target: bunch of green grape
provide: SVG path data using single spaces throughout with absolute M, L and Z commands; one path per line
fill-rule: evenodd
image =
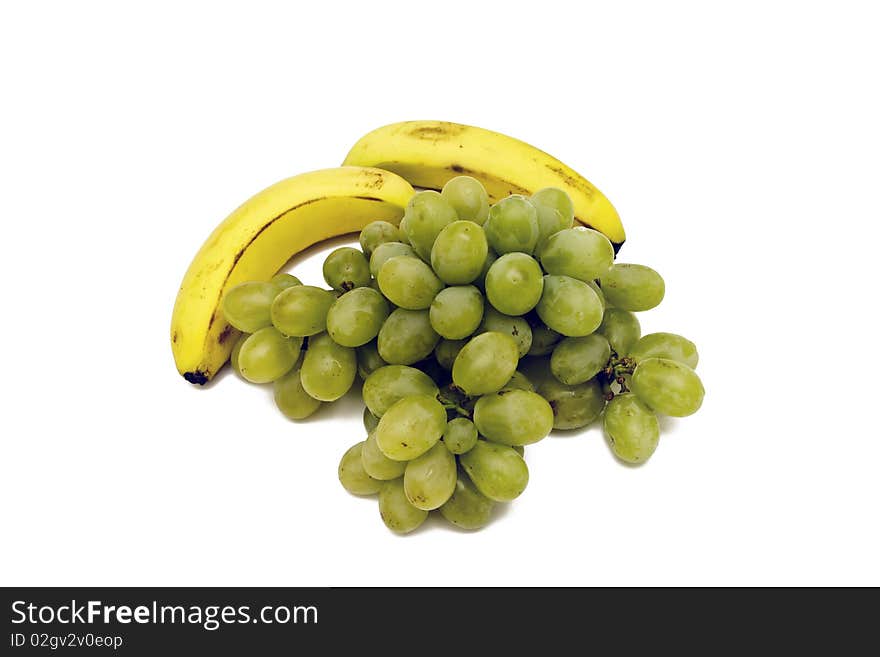
M 381 518 L 390 529 L 404 534 L 420 526 L 432 510 L 461 528 L 478 529 L 489 522 L 494 504 L 515 499 L 524 491 L 529 477 L 522 446 L 543 440 L 551 431 L 583 428 L 603 416 L 604 431 L 614 455 L 628 463 L 644 463 L 653 453 L 659 441 L 658 414 L 682 417 L 698 411 L 705 391 L 695 371 L 698 350 L 687 338 L 671 333 L 642 334 L 636 313 L 658 306 L 666 289 L 660 274 L 643 265 L 615 263 L 615 250 L 603 233 L 575 224 L 572 202 L 562 189 L 545 188 L 528 197 L 514 194 L 490 206 L 485 188 L 474 178 L 459 175 L 439 191 L 422 191 L 411 199 L 399 226 L 377 220 L 360 233 L 360 249 L 344 246 L 328 254 L 322 271 L 329 289 L 304 285 L 290 274 L 234 286 L 223 299 L 225 319 L 242 333 L 232 352 L 232 368 L 251 383 L 273 383 L 275 402 L 287 418 L 304 419 L 349 392 L 358 377 L 363 381 L 365 439 L 344 453 L 337 472 L 341 483 L 351 494 L 378 495 Z

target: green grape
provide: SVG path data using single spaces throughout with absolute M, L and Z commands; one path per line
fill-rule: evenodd
M 446 425 L 446 410 L 434 396 L 426 395 L 412 395 L 397 401 L 381 416 L 380 422 L 374 433 L 380 450 L 389 458 L 399 461 L 411 460 L 428 451 L 441 438 Z
M 306 392 L 315 399 L 329 402 L 341 398 L 353 385 L 357 372 L 356 350 L 336 344 L 325 332 L 309 339 L 301 373 L 302 384 Z
M 455 210 L 440 193 L 432 190 L 415 193 L 408 204 L 404 214 L 406 235 L 413 248 L 424 261 L 429 262 L 433 245 L 440 231 L 447 225 L 459 219 Z
M 366 431 L 369 435 L 374 431 L 378 424 L 380 418 L 373 414 L 368 407 L 365 407 L 363 414 L 363 423 Z
M 559 231 L 548 238 L 541 252 L 541 264 L 548 273 L 554 275 L 565 275 L 586 282 L 599 278 L 607 273 L 613 264 L 614 258 L 614 249 L 607 237 L 600 232 L 584 227 L 578 227 Z
M 528 468 L 523 458 L 508 446 L 485 441 L 479 441 L 472 449 L 459 457 L 462 466 L 477 489 L 488 498 L 501 502 L 511 501 L 520 495 L 525 489 L 528 483 L 529 475 Z
M 304 337 L 316 334 L 326 330 L 326 323 L 327 313 L 336 300 L 336 296 L 332 292 L 312 286 L 301 285 L 288 288 L 277 295 L 271 305 L 271 320 L 276 329 L 287 335 Z
M 489 201 L 487 192 L 479 181 L 469 176 L 458 176 L 448 181 L 442 189 L 441 194 L 454 209 L 459 219 L 473 222 L 480 225 L 484 224 L 489 212 Z
M 374 340 L 355 349 L 358 367 L 358 374 L 362 380 L 366 380 L 371 374 L 380 368 L 388 365 L 381 357 L 378 352 L 377 342 Z
M 401 365 L 387 365 L 376 370 L 365 380 L 362 390 L 363 399 L 368 409 L 378 417 L 383 416 L 388 409 L 398 401 L 406 397 L 416 395 L 425 395 L 436 397 L 439 391 L 433 380 L 425 373 L 415 368 Z
M 594 332 L 601 323 L 603 315 L 603 306 L 598 296 L 585 282 L 565 276 L 548 275 L 544 277 L 544 287 L 541 299 L 535 308 L 542 321 L 549 327 L 565 336 L 584 336 Z
M 628 463 L 643 463 L 654 453 L 659 440 L 659 423 L 657 418 L 647 405 L 634 394 L 626 393 L 614 397 L 607 405 L 604 417 L 604 429 L 612 450 L 617 457 Z
M 419 527 L 428 516 L 428 512 L 415 507 L 407 500 L 404 489 L 403 478 L 398 478 L 384 483 L 379 493 L 379 509 L 382 520 L 389 529 L 397 533 L 408 533 Z
M 480 275 L 474 280 L 473 284 L 485 292 L 485 282 L 486 276 L 493 263 L 498 259 L 498 255 L 489 247 Z
M 601 277 L 601 287 L 607 301 L 613 306 L 634 312 L 649 310 L 659 305 L 663 299 L 665 292 L 665 284 L 661 276 L 654 270 L 646 266 L 634 264 L 614 264 L 610 270 Z
M 431 326 L 428 310 L 410 310 L 399 308 L 393 311 L 386 320 L 381 329 L 378 336 L 378 348 L 380 356 L 387 362 L 393 364 L 410 365 L 424 359 L 430 355 L 439 340 L 439 336 Z
M 371 275 L 367 258 L 360 250 L 350 247 L 340 247 L 329 254 L 323 264 L 323 276 L 328 285 L 338 292 L 346 292 L 355 288 L 369 285 Z
M 553 409 L 545 399 L 535 392 L 515 389 L 481 397 L 476 403 L 474 411 L 474 422 L 480 434 L 492 441 L 510 446 L 530 444 L 539 441 L 548 435 L 553 427 L 554 419 Z
M 452 371 L 452 379 L 456 386 L 469 396 L 481 395 L 498 391 L 509 381 L 516 369 L 518 362 L 518 350 L 516 342 L 507 334 L 491 331 L 479 335 L 471 339 L 461 350 L 455 360 Z
M 605 398 L 600 384 L 594 379 L 586 382 L 573 385 L 568 385 L 561 383 L 552 377 L 547 377 L 538 387 L 538 393 L 549 403 L 553 413 L 553 428 L 563 430 L 579 428 L 586 426 L 598 418 L 605 406 Z
M 602 323 L 596 332 L 606 337 L 612 350 L 621 355 L 625 355 L 641 335 L 641 327 L 638 318 L 631 312 L 614 307 L 610 307 L 605 310 Z
M 686 365 L 692 369 L 696 368 L 699 358 L 696 345 L 688 339 L 676 334 L 660 332 L 644 335 L 630 348 L 629 354 L 637 363 L 645 359 L 653 357 L 669 359 Z
M 501 254 L 516 252 L 531 254 L 537 244 L 539 233 L 536 209 L 529 199 L 520 195 L 513 195 L 501 200 L 490 208 L 489 215 L 484 227 L 488 243 L 496 253 Z
M 359 236 L 359 242 L 363 252 L 369 259 L 373 252 L 380 244 L 392 242 L 400 242 L 401 233 L 397 226 L 387 221 L 373 221 L 365 226 L 362 230 Z
M 299 357 L 302 344 L 302 338 L 288 338 L 271 326 L 259 330 L 250 335 L 240 347 L 237 360 L 240 372 L 243 378 L 253 383 L 269 383 L 279 378 L 292 369 Z
M 524 458 L 524 446 L 520 445 L 515 445 L 510 447 L 516 452 L 522 457 Z
M 449 499 L 454 491 L 457 474 L 455 456 L 446 449 L 443 444 L 438 442 L 429 450 L 406 464 L 404 478 L 404 488 L 407 498 L 413 506 L 425 510 L 432 510 L 440 507 Z
M 383 487 L 383 482 L 372 478 L 363 469 L 361 454 L 364 443 L 360 442 L 347 449 L 340 462 L 338 468 L 338 477 L 340 482 L 349 493 L 361 496 L 374 494 L 380 492 Z
M 462 454 L 472 449 L 478 439 L 478 434 L 475 425 L 468 418 L 459 417 L 448 421 L 442 440 L 447 450 L 453 454 Z
M 551 329 L 542 323 L 531 326 L 532 336 L 531 346 L 526 354 L 530 356 L 544 356 L 551 353 L 556 345 L 562 338 L 561 334 Z
M 359 347 L 376 338 L 382 325 L 389 314 L 388 304 L 382 295 L 369 287 L 359 287 L 339 297 L 329 309 L 326 319 L 327 331 L 336 343 L 348 347 Z
M 401 219 L 398 225 L 398 230 L 400 235 L 398 241 L 407 245 L 411 246 L 409 239 L 407 236 L 407 227 L 406 216 L 401 218 Z
M 532 195 L 531 199 L 534 204 L 553 208 L 558 211 L 564 224 L 563 228 L 570 228 L 574 220 L 574 209 L 573 204 L 569 196 L 564 190 L 553 187 L 548 187 L 539 190 Z
M 301 379 L 301 369 L 295 368 L 274 382 L 274 400 L 280 411 L 288 418 L 294 420 L 299 420 L 307 418 L 316 412 L 323 403 L 308 395 L 302 386 Z
M 290 287 L 302 285 L 300 279 L 295 276 L 288 273 L 281 273 L 274 276 L 270 281 L 271 284 L 275 286 L 277 293 L 279 293 Z
M 511 378 L 505 385 L 500 392 L 515 390 L 524 390 L 532 392 L 536 392 L 534 386 L 526 375 L 520 371 L 516 371 Z
M 562 217 L 557 210 L 548 206 L 538 204 L 533 202 L 536 208 L 539 237 L 533 252 L 536 258 L 540 258 L 542 254 L 548 238 L 555 233 L 568 227 L 564 226 Z
M 463 285 L 473 282 L 480 274 L 488 252 L 488 244 L 482 227 L 470 221 L 455 221 L 445 226 L 437 236 L 432 248 L 430 262 L 438 277 L 448 285 Z
M 239 365 L 238 358 L 241 348 L 241 347 L 250 334 L 242 333 L 238 338 L 233 346 L 230 357 L 230 363 L 233 370 L 237 375 L 242 376 Z
M 430 266 L 418 258 L 410 256 L 395 256 L 385 262 L 379 272 L 377 279 L 382 294 L 398 307 L 413 310 L 427 309 L 439 291 L 443 288 L 443 284 L 433 271 Z
M 532 344 L 532 330 L 527 320 L 521 317 L 514 317 L 506 315 L 489 306 L 485 311 L 482 321 L 479 326 L 478 333 L 488 332 L 492 331 L 506 334 L 511 336 L 517 344 L 518 354 L 520 358 L 527 354 Z
M 594 281 L 586 281 L 587 285 L 596 293 L 602 303 L 603 311 L 609 306 L 602 291 L 600 286 Z
M 552 353 L 550 361 L 551 370 L 554 377 L 563 384 L 572 385 L 580 384 L 593 378 L 606 367 L 611 355 L 611 348 L 607 339 L 602 335 L 594 333 L 590 335 L 581 337 L 567 337 L 558 343 Z
M 464 469 L 459 469 L 455 489 L 451 497 L 439 510 L 442 516 L 450 523 L 464 529 L 473 530 L 482 528 L 489 522 L 495 502 L 478 491 Z
M 246 333 L 253 333 L 258 330 L 272 325 L 272 320 L 270 314 L 270 307 L 278 292 L 276 287 L 271 283 L 254 281 L 240 284 L 233 287 L 225 293 L 222 303 L 222 308 L 226 321 L 235 328 Z
M 471 335 L 477 328 L 482 320 L 484 307 L 482 294 L 476 287 L 468 285 L 448 287 L 438 293 L 431 304 L 429 312 L 429 317 L 431 325 L 436 332 L 444 338 L 452 340 L 462 339 Z
M 441 339 L 436 346 L 434 352 L 435 357 L 440 366 L 447 371 L 451 371 L 455 360 L 461 350 L 468 341 L 467 339 L 455 340 Z
M 486 294 L 491 304 L 499 311 L 507 315 L 522 315 L 534 308 L 540 299 L 543 288 L 542 269 L 535 259 L 524 253 L 508 253 L 498 258 L 491 266 L 486 276 L 485 283 Z
M 362 453 L 362 464 L 364 469 L 367 474 L 375 479 L 382 480 L 389 480 L 398 478 L 403 476 L 407 466 L 407 462 L 403 461 L 397 461 L 390 459 L 381 452 L 376 441 L 375 434 L 371 432 L 368 437 L 363 446 Z
M 381 268 L 387 260 L 399 256 L 404 256 L 419 257 L 410 245 L 398 242 L 388 242 L 379 245 L 373 252 L 370 261 L 370 271 L 373 277 L 377 277 Z
M 562 190 L 555 188 L 545 188 L 535 193 L 530 199 L 536 208 L 539 231 L 539 238 L 534 252 L 540 255 L 548 237 L 562 230 L 571 228 L 573 223 L 573 205 L 567 194 Z
M 631 381 L 631 389 L 638 397 L 657 413 L 677 417 L 684 417 L 695 413 L 701 406 L 704 395 L 704 387 L 698 375 L 688 366 L 673 360 L 661 358 L 648 358 L 639 362 L 633 373 Z

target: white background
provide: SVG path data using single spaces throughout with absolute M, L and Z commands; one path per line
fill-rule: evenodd
M 579 3 L 244 3 L 234 10 L 219 3 L 4 3 L 0 15 L 0 194 L 2 198 L 2 456 L 0 460 L 0 583 L 8 585 L 539 585 L 880 584 L 877 350 L 878 125 L 877 68 L 880 52 L 869 2 Z M 524 139 L 559 157 L 596 183 L 617 205 L 629 235 L 620 260 L 650 264 L 665 276 L 668 294 L 661 308 L 641 316 L 644 331 L 678 331 L 698 342 L 707 400 L 697 416 L 665 423 L 660 445 L 649 464 L 633 470 L 614 461 L 597 427 L 526 448 L 532 479 L 526 492 L 483 531 L 465 534 L 433 521 L 409 537 L 395 537 L 381 524 L 374 499 L 351 498 L 336 482 L 336 465 L 345 448 L 364 437 L 356 395 L 297 425 L 274 410 L 269 392 L 226 375 L 206 390 L 182 381 L 172 362 L 167 331 L 176 290 L 193 254 L 214 226 L 247 197 L 284 176 L 338 164 L 359 135 L 385 123 L 414 118 L 444 119 L 487 127 Z M 295 261 L 295 272 L 313 283 L 320 280 L 315 258 Z

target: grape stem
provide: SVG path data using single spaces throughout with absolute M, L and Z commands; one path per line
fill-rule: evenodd
M 602 389 L 606 400 L 611 401 L 616 394 L 622 394 L 630 391 L 626 383 L 628 377 L 632 375 L 637 364 L 632 358 L 626 356 L 620 357 L 617 353 L 612 351 L 611 357 L 603 370 L 599 373 L 599 378 L 602 385 Z M 615 393 L 614 385 L 618 386 Z
M 436 397 L 447 411 L 453 411 L 463 418 L 471 419 L 473 415 L 473 410 L 476 400 L 463 393 L 458 387 L 453 384 L 449 384 L 441 389 Z

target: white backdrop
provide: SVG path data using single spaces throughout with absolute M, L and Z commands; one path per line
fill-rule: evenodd
M 0 10 L 2 257 L 2 414 L 0 585 L 549 585 L 880 584 L 876 322 L 878 194 L 878 42 L 866 2 L 626 3 L 336 3 L 317 3 L 245 3 L 234 9 L 218 3 L 4 3 Z M 597 427 L 526 448 L 532 478 L 527 491 L 483 531 L 468 534 L 431 522 L 408 538 L 393 535 L 381 524 L 375 501 L 348 496 L 335 479 L 339 456 L 363 434 L 356 394 L 298 425 L 276 413 L 269 392 L 226 375 L 207 390 L 188 386 L 175 371 L 167 336 L 174 296 L 190 259 L 212 228 L 249 195 L 288 175 L 338 164 L 358 137 L 376 126 L 411 118 L 443 119 L 483 126 L 524 139 L 559 157 L 596 183 L 619 209 L 629 236 L 619 259 L 653 265 L 667 280 L 667 297 L 661 308 L 641 316 L 643 329 L 679 331 L 698 343 L 707 397 L 697 416 L 665 423 L 660 445 L 650 463 L 634 470 L 615 462 Z M 294 263 L 296 274 L 314 283 L 320 280 L 319 248 Z

